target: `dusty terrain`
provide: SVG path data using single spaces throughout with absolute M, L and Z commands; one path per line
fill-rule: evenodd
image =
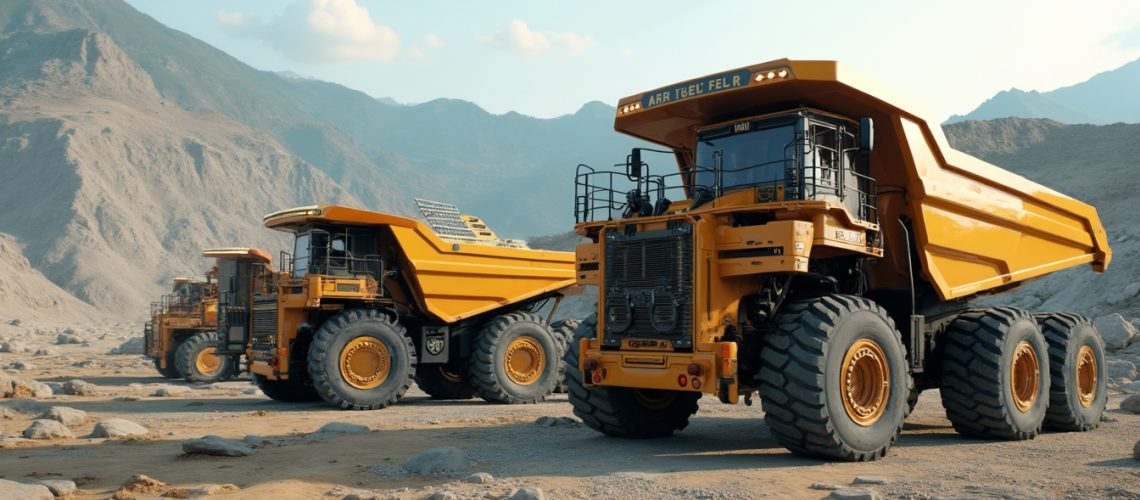
M 56 344 L 59 327 L 2 326 L 0 333 L 48 354 L 0 353 L 0 365 L 9 375 L 59 383 L 77 378 L 96 385 L 97 395 L 0 400 L 0 478 L 23 482 L 58 478 L 75 480 L 81 489 L 73 498 L 107 498 L 135 473 L 168 483 L 167 491 L 230 483 L 241 489 L 226 495 L 233 498 L 340 498 L 353 494 L 383 498 L 424 498 L 447 491 L 461 498 L 500 498 L 523 486 L 538 486 L 548 498 L 684 498 L 825 497 L 830 491 L 811 488 L 817 482 L 848 488 L 858 476 L 880 476 L 887 483 L 857 486 L 891 497 L 1011 497 L 1140 498 L 1140 461 L 1132 459 L 1133 445 L 1140 436 L 1140 416 L 1119 409 L 1122 393 L 1111 396 L 1107 421 L 1094 431 L 1080 434 L 1048 433 L 1028 442 L 989 442 L 957 437 L 944 417 L 937 391 L 925 392 L 898 445 L 886 459 L 871 463 L 833 463 L 798 457 L 777 446 L 764 424 L 759 406 L 725 405 L 706 397 L 688 429 L 668 440 L 630 441 L 606 438 L 577 423 L 563 394 L 541 404 L 525 406 L 489 405 L 478 400 L 438 402 L 413 389 L 400 405 L 374 412 L 342 412 L 320 403 L 290 404 L 268 400 L 243 379 L 198 387 L 162 379 L 142 356 L 105 354 L 122 342 L 129 324 L 101 326 L 82 344 Z M 38 440 L 18 439 L 44 408 L 64 406 L 87 412 L 87 420 L 69 427 L 76 437 Z M 413 454 L 445 445 L 464 450 L 469 465 L 449 474 L 425 475 L 404 472 L 400 465 Z M 184 456 L 182 442 L 211 434 L 237 440 L 256 435 L 265 441 L 246 457 Z M 116 440 L 88 437 L 97 421 L 120 417 L 146 426 L 149 436 Z M 315 432 L 331 421 L 367 425 L 368 432 L 340 434 Z M 475 472 L 488 472 L 495 479 L 483 485 L 465 481 Z M 163 387 L 175 395 L 163 397 L 153 395 Z M 11 370 L 13 362 L 33 365 Z

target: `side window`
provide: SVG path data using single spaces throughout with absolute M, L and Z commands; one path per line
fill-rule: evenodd
M 810 143 L 815 161 L 813 166 L 817 167 L 814 172 L 817 183 L 829 186 L 833 184 L 839 167 L 839 155 L 836 129 L 828 125 L 812 122 L 809 126 Z

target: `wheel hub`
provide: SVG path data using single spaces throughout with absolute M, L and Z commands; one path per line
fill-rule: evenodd
M 676 393 L 672 391 L 668 391 L 648 389 L 633 389 L 634 399 L 642 406 L 651 410 L 663 410 L 669 406 L 676 397 Z
M 386 379 L 390 370 L 390 357 L 387 347 L 377 339 L 369 337 L 359 337 L 348 342 L 342 351 L 340 357 L 340 365 L 341 373 L 346 382 L 358 389 L 370 389 L 380 386 Z
M 1096 395 L 1097 379 L 1097 363 L 1092 349 L 1089 345 L 1085 345 L 1080 348 L 1077 356 L 1076 371 L 1077 393 L 1080 404 L 1084 407 L 1091 406 Z
M 1011 391 L 1015 405 L 1020 412 L 1024 413 L 1028 412 L 1036 400 L 1039 387 L 1040 368 L 1037 356 L 1031 344 L 1024 340 L 1019 343 L 1015 349 L 1011 366 Z
M 546 363 L 544 350 L 535 338 L 527 337 L 518 337 L 509 344 L 504 357 L 504 365 L 508 378 L 513 382 L 520 385 L 526 385 L 533 384 L 541 378 Z
M 199 373 L 208 374 L 212 374 L 221 368 L 222 360 L 216 354 L 216 348 L 212 347 L 207 347 L 199 352 L 195 359 L 195 368 Z
M 877 343 L 869 339 L 861 339 L 853 344 L 846 353 L 842 364 L 843 370 L 843 404 L 848 415 L 857 425 L 870 426 L 877 422 L 884 412 L 888 402 L 890 391 L 890 370 L 885 354 Z

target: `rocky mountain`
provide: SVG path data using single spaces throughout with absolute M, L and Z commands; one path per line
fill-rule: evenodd
M 1136 175 L 1140 161 L 1140 124 L 1093 125 L 1065 125 L 1054 121 L 1011 118 L 987 121 L 968 121 L 943 127 L 949 141 L 955 147 L 1095 206 L 1107 230 L 1113 258 L 1108 271 L 1102 274 L 1093 273 L 1084 265 L 1035 280 L 1010 293 L 992 297 L 991 302 L 1012 303 L 1028 309 L 1072 311 L 1094 316 L 1116 312 L 1135 318 L 1140 316 L 1140 230 L 1135 223 L 1136 206 L 1140 206 L 1140 178 Z
M 1032 118 L 1044 118 L 1071 124 L 1088 124 L 1135 123 L 1140 122 L 1140 67 L 1140 59 L 1115 69 L 1098 74 L 1084 82 L 1046 92 L 1024 91 L 1015 88 L 1000 92 L 966 115 L 954 115 L 946 123 L 953 123 L 968 120 L 986 120 L 1009 117 Z

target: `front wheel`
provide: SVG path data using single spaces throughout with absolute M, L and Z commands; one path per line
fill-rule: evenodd
M 669 436 L 687 426 L 690 418 L 698 409 L 698 401 L 701 396 L 699 392 L 657 390 L 584 385 L 579 367 L 580 353 L 578 338 L 596 338 L 596 315 L 584 319 L 579 326 L 575 339 L 568 344 L 565 360 L 566 381 L 569 398 L 574 413 L 589 427 L 610 436 L 625 438 L 656 438 Z
M 774 437 L 785 447 L 800 454 L 853 461 L 873 460 L 884 457 L 899 435 L 908 407 L 909 377 L 900 334 L 886 311 L 870 300 L 847 295 L 829 295 L 787 304 L 777 319 L 777 329 L 767 336 L 761 356 L 760 391 L 766 423 Z
M 214 382 L 231 377 L 234 373 L 234 358 L 230 356 L 220 356 L 216 354 L 217 336 L 212 332 L 199 332 L 183 342 L 176 352 L 176 361 L 179 372 L 190 382 L 205 383 Z
M 326 321 L 315 334 L 308 355 L 308 370 L 314 386 L 322 399 L 343 409 L 368 410 L 384 408 L 398 401 L 410 386 L 415 375 L 416 365 L 415 349 L 404 328 L 377 310 L 348 310 Z

